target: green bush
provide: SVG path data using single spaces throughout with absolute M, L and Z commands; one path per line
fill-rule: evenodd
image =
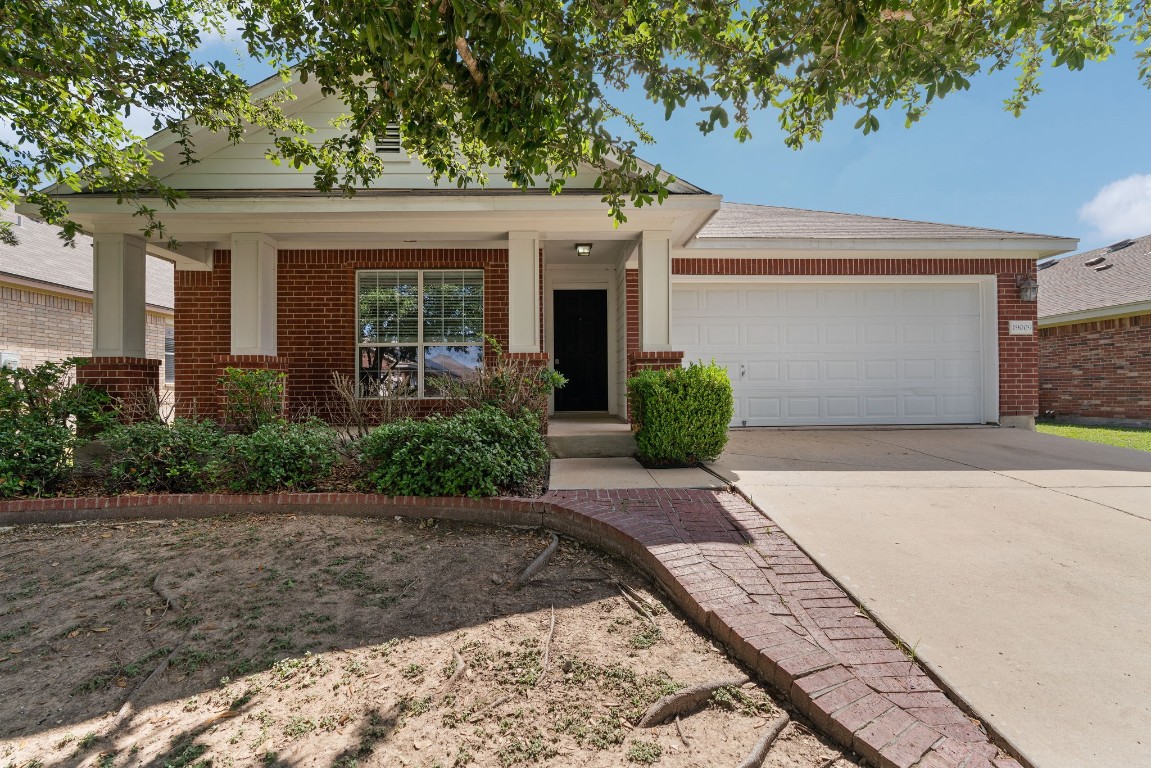
M 0 369 L 0 498 L 46 495 L 57 491 L 71 472 L 73 451 L 78 442 L 74 426 L 78 420 L 90 424 L 100 424 L 108 401 L 107 395 L 74 382 L 73 370 L 82 360 L 70 359 L 59 363 L 47 362 L 29 369 Z
M 217 487 L 220 455 L 226 436 L 215 422 L 177 419 L 170 424 L 151 422 L 118 425 L 105 432 L 102 438 L 109 452 L 104 462 L 104 481 L 109 491 L 115 493 L 127 491 L 189 493 L 209 491 Z
M 223 408 L 224 424 L 244 434 L 251 434 L 266 425 L 280 422 L 283 417 L 286 375 L 277 371 L 228 367 L 218 379 L 221 386 L 224 401 Z
M 226 484 L 231 490 L 243 492 L 265 492 L 279 490 L 311 490 L 317 482 L 330 474 L 337 460 L 337 437 L 335 431 L 317 420 L 301 423 L 272 423 L 262 426 L 250 435 L 235 434 L 228 436 L 225 447 L 222 473 Z
M 449 496 L 535 495 L 541 492 L 549 459 L 537 416 L 529 411 L 513 417 L 494 407 L 465 410 L 450 416 L 434 416 L 424 420 L 405 419 L 381 426 L 368 434 L 360 443 L 360 456 L 370 488 L 392 495 Z
M 546 412 L 548 398 L 556 389 L 564 386 L 568 381 L 562 374 L 535 361 L 524 360 L 508 356 L 497 339 L 487 334 L 485 340 L 490 351 L 482 367 L 460 378 L 445 375 L 434 377 L 436 387 L 448 400 L 455 401 L 458 409 L 481 409 L 487 406 L 498 408 L 513 418 L 528 410 L 541 414 Z
M 731 385 L 726 369 L 714 363 L 693 363 L 687 368 L 642 371 L 628 381 L 628 394 L 639 457 L 644 461 L 653 464 L 686 464 L 712 460 L 719 456 L 726 444 L 728 426 L 733 416 L 733 402 Z

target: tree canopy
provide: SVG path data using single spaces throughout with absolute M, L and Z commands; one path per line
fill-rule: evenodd
M 670 177 L 638 161 L 635 150 L 650 137 L 643 125 L 619 106 L 619 92 L 638 87 L 670 116 L 678 110 L 700 109 L 700 131 L 727 130 L 746 141 L 752 111 L 773 110 L 788 146 L 819 139 L 825 123 L 844 107 L 856 110 L 856 127 L 868 134 L 893 110 L 910 126 L 937 100 L 969 85 L 977 74 L 1017 67 L 1018 84 L 1006 107 L 1018 113 L 1037 92 L 1043 67 L 1077 68 L 1112 55 L 1119 40 L 1136 43 L 1138 76 L 1151 86 L 1151 7 L 1143 0 L 760 0 L 518 0 L 514 2 L 359 0 L 5 0 L 0 13 L 0 206 L 29 202 L 70 237 L 76 232 L 63 201 L 40 192 L 48 184 L 113 193 L 136 207 L 147 236 L 164 236 L 156 201 L 175 206 L 180 194 L 150 173 L 155 156 L 123 123 L 127 115 L 142 112 L 177 134 L 185 164 L 198 161 L 192 127 L 199 124 L 239 142 L 247 126 L 266 127 L 276 138 L 272 161 L 315 167 L 315 187 L 350 194 L 383 172 L 373 144 L 389 123 L 400 125 L 405 149 L 425 162 L 436 179 L 461 186 L 483 184 L 485 168 L 497 165 L 516 186 L 546 185 L 557 193 L 582 165 L 596 169 L 606 208 L 620 220 L 628 209 L 664 199 Z M 237 32 L 249 56 L 277 68 L 286 85 L 272 97 L 254 102 L 243 79 L 221 62 L 203 62 L 197 53 L 207 36 Z M 339 137 L 313 142 L 307 126 L 284 115 L 294 76 L 341 95 L 347 107 Z

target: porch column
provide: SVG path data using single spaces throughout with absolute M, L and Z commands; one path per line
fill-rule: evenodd
M 277 353 L 277 243 L 266 235 L 255 233 L 232 234 L 231 252 L 231 356 L 264 356 L 275 357 Z
M 77 381 L 106 392 L 115 404 L 125 404 L 122 415 L 129 420 L 148 417 L 159 395 L 159 359 L 146 359 L 146 241 L 141 237 L 119 233 L 106 233 L 93 236 L 93 336 L 92 359 L 77 370 Z
M 671 277 L 672 271 L 670 241 L 670 231 L 644 231 L 639 250 L 640 308 L 641 352 L 659 352 L 671 350 Z
M 513 231 L 508 233 L 508 352 L 513 353 L 538 353 L 542 351 L 540 333 L 540 265 L 538 232 Z

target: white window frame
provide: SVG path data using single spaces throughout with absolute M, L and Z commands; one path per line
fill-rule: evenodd
M 481 311 L 485 314 L 481 318 L 485 333 L 487 320 L 486 311 L 487 288 L 485 271 L 481 269 L 437 268 L 390 268 L 386 269 L 361 269 L 356 271 L 355 304 L 355 383 L 357 398 L 365 400 L 380 400 L 383 396 L 361 394 L 359 376 L 360 349 L 367 348 L 413 347 L 417 349 L 417 393 L 404 399 L 445 399 L 440 396 L 425 396 L 425 377 L 424 348 L 429 347 L 454 346 L 479 346 L 482 353 L 486 344 L 482 337 L 477 343 L 429 342 L 424 341 L 424 283 L 425 273 L 468 273 L 479 275 L 481 279 L 482 297 Z M 417 273 L 417 342 L 382 342 L 364 343 L 361 339 L 362 326 L 359 309 L 361 278 L 366 275 L 408 273 Z

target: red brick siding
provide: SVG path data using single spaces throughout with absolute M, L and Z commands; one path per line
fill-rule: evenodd
M 1151 313 L 1139 316 L 1082 323 L 1041 329 L 1039 333 L 1039 351 L 1040 411 L 1045 414 L 1120 419 L 1151 419 Z
M 674 258 L 672 273 L 682 275 L 834 275 L 857 276 L 880 275 L 992 275 L 997 276 L 1000 416 L 1034 416 L 1039 412 L 1038 336 L 1011 336 L 1008 332 L 1009 320 L 1037 321 L 1036 303 L 1019 301 L 1016 279 L 1019 275 L 1035 276 L 1035 263 L 1029 259 L 926 259 L 904 258 L 870 259 L 696 259 Z
M 308 412 L 324 417 L 329 411 L 332 397 L 331 372 L 355 375 L 355 274 L 360 269 L 483 269 L 485 274 L 485 331 L 506 347 L 508 330 L 507 251 L 501 249 L 461 250 L 279 250 L 277 266 L 278 296 L 278 354 L 288 372 L 289 412 Z M 230 353 L 230 251 L 215 251 L 212 272 L 176 272 L 176 344 L 181 358 L 176 370 L 183 413 L 193 405 L 201 416 L 219 417 L 217 378 L 220 360 Z M 430 411 L 436 406 L 436 401 L 429 401 L 423 406 Z
M 126 401 L 131 404 L 139 402 L 139 398 L 145 398 L 144 402 L 158 402 L 159 394 L 161 360 L 130 357 L 98 357 L 89 359 L 87 363 L 77 368 L 76 377 L 78 382 L 104 391 L 115 401 Z M 143 418 L 147 413 L 143 410 L 130 411 L 139 415 L 130 419 Z

